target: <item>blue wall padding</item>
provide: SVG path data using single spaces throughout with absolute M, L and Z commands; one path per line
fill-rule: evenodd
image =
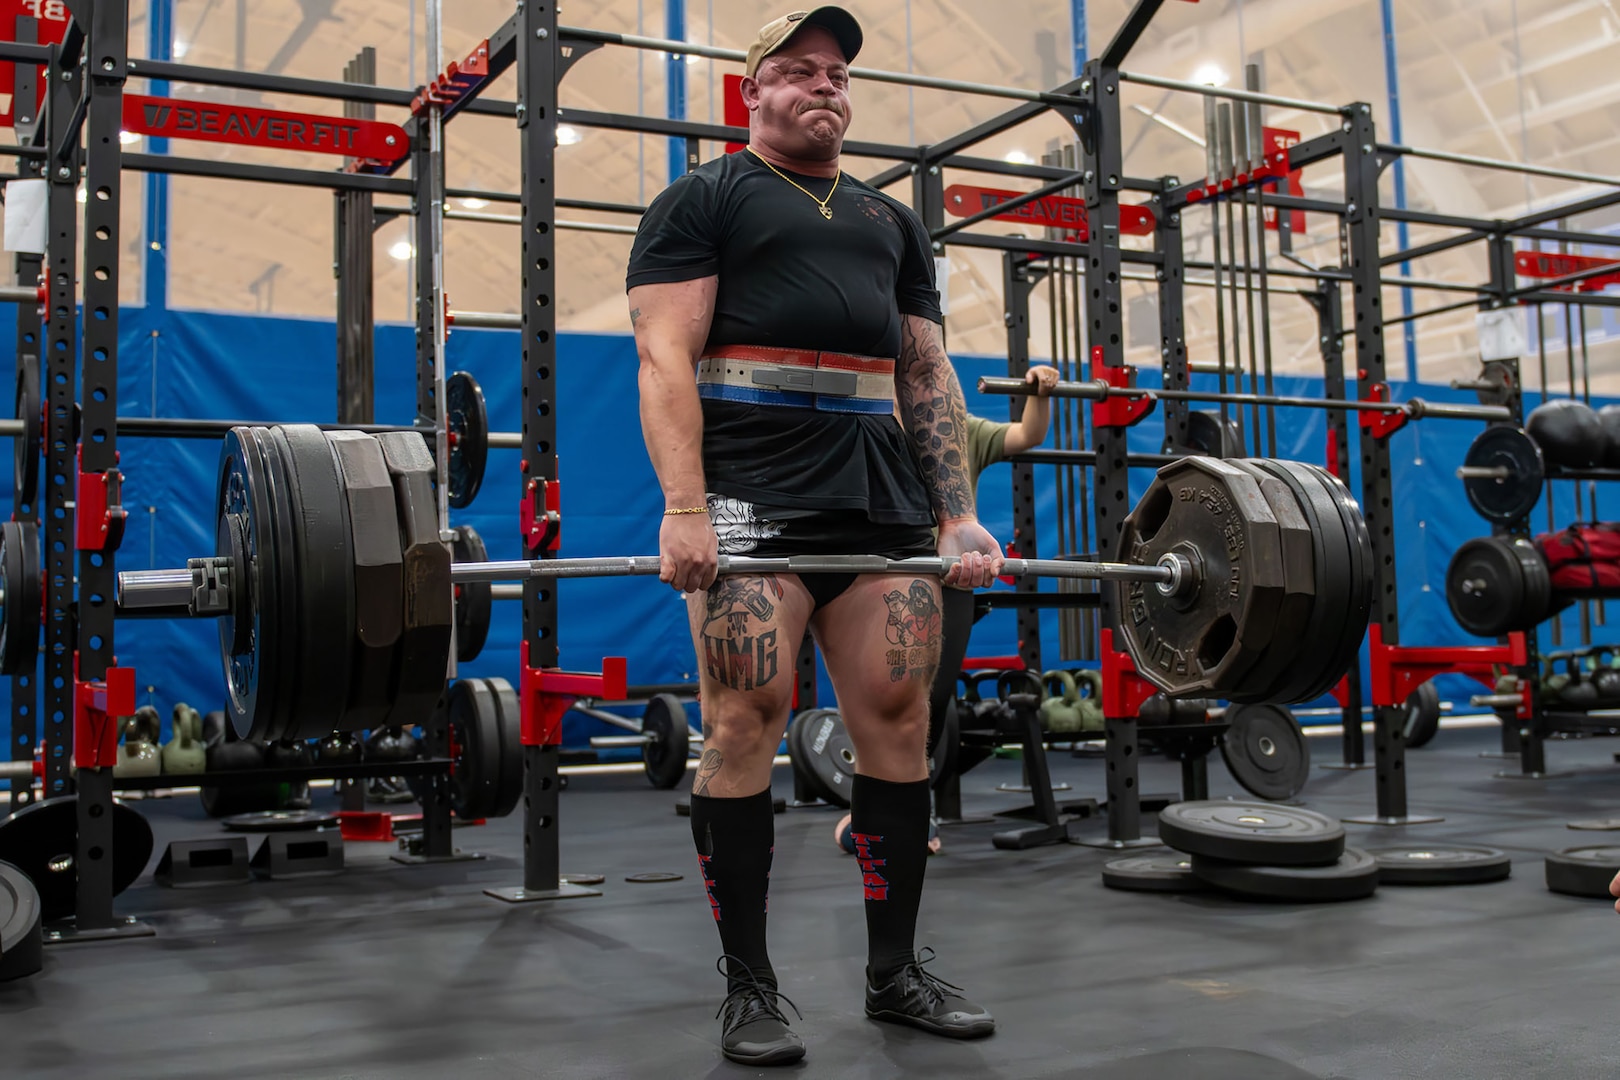
M 335 332 L 331 322 L 130 308 L 121 312 L 120 415 L 258 420 L 329 419 L 336 415 Z M 640 435 L 634 342 L 620 334 L 562 334 L 558 343 L 557 408 L 565 556 L 656 553 L 662 499 Z M 1444 602 L 1444 575 L 1450 550 L 1489 529 L 1468 507 L 1452 474 L 1480 425 L 1470 422 L 1432 421 L 1410 425 L 1392 438 L 1403 643 L 1476 644 L 1457 628 Z M 576 670 L 594 670 L 604 655 L 626 655 L 633 684 L 692 680 L 696 670 L 681 601 L 672 591 L 650 580 L 604 579 L 560 583 L 562 665 Z M 183 566 L 186 557 L 212 551 L 218 443 L 210 440 L 126 439 L 120 445 L 129 523 L 118 559 L 119 569 Z M 221 706 L 217 630 L 209 621 L 122 621 L 116 639 L 119 663 L 136 668 L 140 702 L 155 704 L 167 722 L 170 707 L 181 699 L 204 711 Z M 520 422 L 518 339 L 514 332 L 454 331 L 448 345 L 450 368 L 472 371 L 484 388 L 494 430 L 515 430 Z M 479 529 L 495 559 L 521 558 L 517 517 L 520 482 L 518 451 L 491 451 L 485 488 L 473 507 L 452 516 Z M 377 330 L 377 421 L 408 424 L 414 409 L 413 330 L 392 324 Z M 518 604 L 498 604 L 485 654 L 461 673 L 517 679 Z M 1314 410 L 1278 410 L 1278 455 L 1321 463 L 1326 431 L 1324 414 Z M 987 471 L 980 486 L 981 517 L 998 538 L 1010 536 L 1010 468 L 1000 465 Z M 971 410 L 994 418 L 1006 415 L 1007 401 L 976 394 L 978 376 L 1006 373 L 1003 359 L 964 357 L 957 359 Z M 989 615 L 977 628 L 971 652 L 980 655 L 1016 652 L 1013 613 Z M 1056 552 L 1053 467 L 1037 468 L 1041 553 Z M 565 745 L 579 747 L 603 725 L 571 712 L 564 727 Z M 1463 401 L 1471 396 L 1440 387 L 1395 385 L 1394 395 Z M 1161 435 L 1151 417 L 1130 432 L 1133 449 L 1157 451 Z M 1319 396 L 1320 379 L 1279 378 L 1278 393 Z M 1058 663 L 1056 615 L 1046 615 L 1042 627 L 1049 665 Z M 1599 516 L 1620 517 L 1616 493 L 1599 488 Z M 1561 525 L 1574 517 L 1570 485 L 1561 485 L 1557 514 Z M 9 680 L 0 680 L 0 731 L 9 723 Z M 14 312 L 0 304 L 0 336 L 14 338 Z M 0 464 L 0 496 L 9 501 L 11 471 Z M 1133 497 L 1139 495 L 1152 474 L 1144 469 L 1133 474 Z M 1442 685 L 1448 696 L 1469 692 L 1466 679 Z M 1579 624 L 1566 614 L 1566 642 L 1575 640 Z M 14 374 L 8 359 L 0 373 L 8 386 Z M 831 686 L 822 676 L 822 701 L 832 700 Z

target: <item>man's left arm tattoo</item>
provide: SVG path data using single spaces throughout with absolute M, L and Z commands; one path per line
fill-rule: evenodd
M 896 393 L 903 425 L 911 438 L 924 479 L 928 482 L 936 515 L 942 519 L 975 516 L 976 504 L 967 461 L 968 414 L 958 378 L 944 349 L 937 323 L 911 316 L 902 317 L 902 350 L 896 370 Z

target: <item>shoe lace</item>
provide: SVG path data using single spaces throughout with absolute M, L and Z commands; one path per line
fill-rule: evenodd
M 778 1002 L 786 1002 L 802 1021 L 802 1014 L 794 1002 L 772 985 L 761 981 L 751 968 L 734 956 L 725 953 L 716 962 L 717 970 L 737 984 L 726 996 L 716 1014 L 716 1018 L 736 1010 L 729 1026 L 736 1026 L 759 1019 L 768 1018 L 774 1019 L 786 1025 L 788 1021 Z M 725 966 L 730 961 L 736 973 L 728 972 Z
M 947 997 L 964 993 L 963 988 L 942 979 L 925 969 L 924 965 L 933 962 L 938 956 L 930 946 L 925 946 L 916 953 L 914 960 L 901 969 L 902 977 L 909 975 L 932 1006 L 942 1005 Z

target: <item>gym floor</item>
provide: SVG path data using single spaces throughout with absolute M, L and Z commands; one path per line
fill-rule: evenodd
M 1549 849 L 1608 842 L 1612 833 L 1568 831 L 1566 821 L 1615 814 L 1614 740 L 1552 743 L 1549 758 L 1566 776 L 1543 782 L 1493 779 L 1498 729 L 1450 729 L 1408 759 L 1412 811 L 1445 815 L 1444 824 L 1393 830 L 1349 826 L 1352 844 L 1411 838 L 1491 843 L 1515 856 L 1513 878 L 1499 884 L 1433 889 L 1384 887 L 1370 900 L 1334 905 L 1266 905 L 1216 897 L 1131 894 L 1104 889 L 1097 873 L 1109 853 L 1070 845 L 1003 853 L 988 842 L 1005 823 L 947 828 L 945 853 L 931 860 L 919 940 L 940 950 L 939 971 L 993 1009 L 1001 1027 L 991 1040 L 959 1044 L 863 1019 L 864 928 L 854 861 L 834 847 L 835 810 L 793 810 L 778 816 L 772 902 L 772 953 L 785 990 L 804 1012 L 805 1064 L 778 1072 L 819 1077 L 964 1077 L 1219 1080 L 1432 1077 L 1593 1077 L 1617 1073 L 1612 1019 L 1620 990 L 1620 919 L 1606 903 L 1548 893 L 1539 856 Z M 605 873 L 602 898 L 509 907 L 480 890 L 520 882 L 518 819 L 458 832 L 460 847 L 487 853 L 485 861 L 408 868 L 388 861 L 391 845 L 349 844 L 347 872 L 333 877 L 177 892 L 141 879 L 118 903 L 158 929 L 156 938 L 50 948 L 42 974 L 0 987 L 0 1051 L 8 1075 L 31 1078 L 144 1077 L 725 1077 L 762 1073 L 725 1062 L 717 1051 L 718 943 L 696 874 L 687 821 L 639 776 L 574 776 L 562 817 L 565 871 Z M 1333 816 L 1372 812 L 1372 773 L 1315 770 L 1304 802 Z M 141 804 L 163 845 L 216 830 L 190 795 Z M 964 778 L 967 813 L 1013 808 L 1020 798 L 994 789 L 1019 777 L 1017 762 L 990 761 Z M 1054 753 L 1054 774 L 1079 796 L 1099 794 L 1101 762 Z M 1145 760 L 1143 791 L 1175 791 L 1177 767 Z M 1241 795 L 1215 756 L 1210 769 L 1214 796 Z M 679 871 L 675 884 L 626 884 L 626 874 Z M 1338 758 L 1335 739 L 1311 739 L 1318 762 Z

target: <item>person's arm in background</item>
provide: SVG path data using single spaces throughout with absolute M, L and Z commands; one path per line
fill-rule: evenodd
M 1056 368 L 1049 365 L 1034 365 L 1029 368 L 1024 381 L 1036 385 L 1037 394 L 1025 398 L 1021 419 L 1013 425 L 1006 435 L 1002 454 L 1009 457 L 1040 446 L 1045 442 L 1050 424 L 1051 391 L 1060 378 Z

